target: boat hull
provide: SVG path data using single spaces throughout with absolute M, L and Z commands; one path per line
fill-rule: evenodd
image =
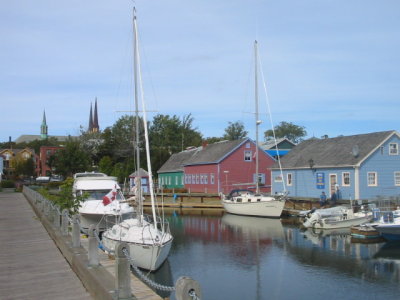
M 225 210 L 229 213 L 238 215 L 253 216 L 262 217 L 279 218 L 281 215 L 285 204 L 285 200 L 275 200 L 256 202 L 235 202 L 228 200 L 223 200 L 222 203 Z
M 128 244 L 130 256 L 133 261 L 134 265 L 142 269 L 152 271 L 156 271 L 164 262 L 167 258 L 169 254 L 172 244 L 172 239 L 164 243 L 160 244 L 145 244 L 125 242 Z M 112 239 L 107 237 L 107 235 L 103 235 L 103 243 L 106 248 L 114 250 L 117 243 L 122 241 Z
M 400 224 L 382 224 L 384 225 L 379 225 L 374 228 L 385 238 L 385 239 L 393 241 L 399 241 L 400 239 Z

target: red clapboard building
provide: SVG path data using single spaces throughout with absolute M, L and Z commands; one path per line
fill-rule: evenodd
M 256 147 L 255 142 L 248 138 L 232 141 L 223 141 L 207 145 L 206 143 L 194 153 L 189 160 L 185 162 L 184 169 L 184 185 L 187 190 L 191 192 L 210 193 L 217 193 L 221 192 L 225 194 L 229 193 L 232 189 L 255 189 L 256 171 L 256 163 L 255 159 Z M 263 192 L 271 192 L 271 167 L 276 161 L 259 147 L 259 170 L 260 190 Z

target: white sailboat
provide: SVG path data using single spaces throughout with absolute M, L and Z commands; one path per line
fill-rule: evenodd
M 135 145 L 136 153 L 137 168 L 140 169 L 139 124 L 139 91 L 142 100 L 143 122 L 145 134 L 146 152 L 147 164 L 149 176 L 149 190 L 151 199 L 152 217 L 143 215 L 143 208 L 141 204 L 143 200 L 142 189 L 140 186 L 140 177 L 136 177 L 136 183 L 137 191 L 135 197 L 138 205 L 136 217 L 122 221 L 103 233 L 103 244 L 108 248 L 114 250 L 117 242 L 125 242 L 129 245 L 130 255 L 135 265 L 143 269 L 154 271 L 158 269 L 167 258 L 172 244 L 173 238 L 169 231 L 169 226 L 167 222 L 161 221 L 156 214 L 154 188 L 150 161 L 149 142 L 147 128 L 147 123 L 142 90 L 140 89 L 141 85 L 140 66 L 138 40 L 136 17 L 134 9 L 133 23 L 134 39 L 134 69 L 135 91 L 136 131 L 136 141 Z
M 259 119 L 258 106 L 258 56 L 257 40 L 254 44 L 255 60 L 255 102 L 256 114 L 255 112 L 256 120 L 256 159 L 255 157 L 256 165 L 255 192 L 248 190 L 234 190 L 227 196 L 223 194 L 221 196 L 222 205 L 227 212 L 233 214 L 250 216 L 267 217 L 278 218 L 281 216 L 286 200 L 286 191 L 281 195 L 275 197 L 275 196 L 264 195 L 260 193 L 259 182 L 259 163 L 258 130 L 258 126 L 262 123 Z

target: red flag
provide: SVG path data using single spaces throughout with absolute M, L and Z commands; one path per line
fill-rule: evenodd
M 115 188 L 111 190 L 108 194 L 103 197 L 103 205 L 106 206 L 116 199 L 117 192 L 116 188 Z

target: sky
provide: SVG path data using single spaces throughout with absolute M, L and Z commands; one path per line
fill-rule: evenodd
M 79 135 L 80 126 L 88 127 L 90 106 L 97 97 L 100 129 L 111 126 L 122 116 L 133 110 L 132 33 L 132 12 L 135 5 L 137 13 L 144 90 L 149 120 L 156 114 L 176 115 L 180 118 L 191 113 L 194 125 L 205 137 L 222 136 L 229 122 L 242 121 L 250 137 L 254 137 L 254 41 L 258 40 L 261 69 L 260 78 L 265 84 L 259 83 L 261 131 L 265 131 L 283 121 L 304 127 L 309 137 L 348 135 L 399 129 L 400 97 L 400 1 L 396 0 L 263 0 L 204 0 L 200 1 L 122 0 L 56 0 L 1 0 L 0 21 L 0 142 L 17 139 L 22 134 L 39 134 L 44 110 L 46 114 L 49 135 Z

